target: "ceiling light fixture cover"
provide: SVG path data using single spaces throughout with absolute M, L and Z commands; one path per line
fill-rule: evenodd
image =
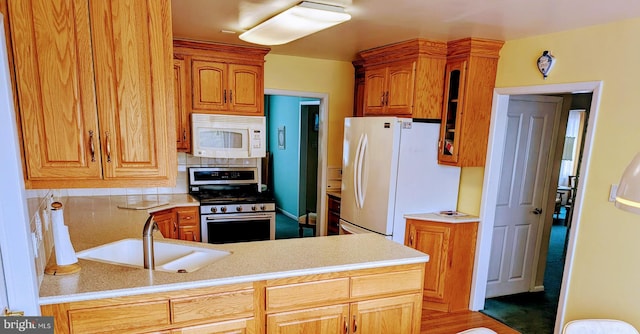
M 622 176 L 616 193 L 615 206 L 620 209 L 634 213 L 640 214 L 640 153 L 638 153 L 626 168 Z
M 351 16 L 341 7 L 315 3 L 304 1 L 297 5 L 284 11 L 252 28 L 239 36 L 240 39 L 252 43 L 264 45 L 279 45 L 284 44 L 344 22 L 350 20 Z

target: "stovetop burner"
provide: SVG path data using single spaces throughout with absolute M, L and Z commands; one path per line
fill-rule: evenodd
M 190 168 L 190 180 L 189 184 L 190 194 L 199 200 L 201 204 L 217 205 L 274 203 L 275 201 L 271 193 L 258 191 L 257 175 L 257 169 L 249 168 L 238 168 L 243 173 L 237 173 L 235 169 L 231 168 L 201 167 Z M 239 177 L 232 180 L 228 180 L 229 175 Z

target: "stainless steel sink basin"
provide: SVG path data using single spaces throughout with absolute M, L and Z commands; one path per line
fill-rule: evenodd
M 155 270 L 170 272 L 192 272 L 231 254 L 230 252 L 201 247 L 170 243 L 159 241 L 154 241 L 154 254 Z M 84 259 L 113 264 L 143 268 L 143 247 L 141 239 L 132 239 L 124 239 L 82 251 L 77 252 L 77 257 Z

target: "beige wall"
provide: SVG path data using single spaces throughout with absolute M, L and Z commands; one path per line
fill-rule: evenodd
M 265 89 L 271 89 L 320 93 L 325 93 L 329 95 L 328 118 L 328 166 L 341 166 L 343 130 L 343 117 L 351 116 L 353 109 L 354 68 L 350 62 L 328 60 L 268 54 L 265 59 Z
M 585 194 L 581 219 L 573 224 L 579 224 L 573 270 L 570 277 L 570 287 L 566 304 L 566 321 L 581 318 L 615 318 L 625 320 L 640 328 L 640 244 L 640 217 L 617 209 L 607 200 L 610 185 L 618 182 L 626 165 L 640 149 L 640 132 L 638 126 L 640 119 L 640 98 L 638 98 L 640 70 L 640 45 L 637 35 L 640 30 L 640 18 L 610 24 L 510 41 L 505 44 L 501 52 L 496 86 L 503 87 L 595 81 L 603 81 L 603 86 L 587 178 L 583 181 Z M 479 209 L 483 174 L 482 169 L 463 169 L 459 209 L 468 208 L 471 213 Z M 557 61 L 548 78 L 543 80 L 535 65 L 536 59 L 545 50 L 551 50 Z

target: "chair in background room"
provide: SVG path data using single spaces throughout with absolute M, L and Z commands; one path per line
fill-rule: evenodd
M 303 228 L 311 228 L 315 237 L 316 233 L 316 226 L 317 214 L 314 212 L 307 211 L 306 215 L 301 216 L 298 218 L 299 226 L 299 237 L 303 237 L 304 236 L 304 232 Z
M 565 205 L 564 206 L 566 211 L 565 222 L 566 226 L 570 227 L 572 218 L 574 201 L 575 201 L 576 192 L 578 180 L 578 176 L 568 176 L 568 184 L 569 188 L 568 197 Z
M 640 334 L 632 325 L 623 321 L 610 319 L 582 319 L 568 322 L 564 327 L 563 334 Z
M 553 223 L 555 224 L 559 221 L 561 214 L 561 209 L 563 208 L 564 196 L 565 193 L 562 191 L 557 191 L 556 195 L 554 211 L 553 216 Z M 566 221 L 567 217 L 565 212 L 565 216 L 564 220 Z

